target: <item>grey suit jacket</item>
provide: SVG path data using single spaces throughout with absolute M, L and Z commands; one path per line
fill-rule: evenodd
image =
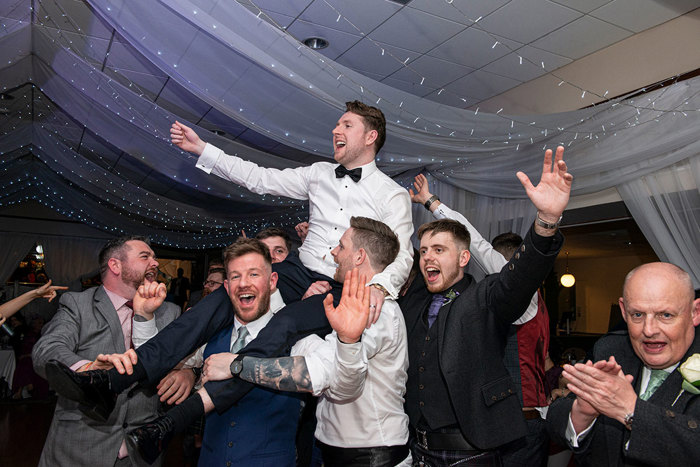
M 47 439 L 41 457 L 39 466 L 68 466 L 113 467 L 126 432 L 130 427 L 153 420 L 157 415 L 159 404 L 155 389 L 139 389 L 124 392 L 118 396 L 115 409 L 106 423 L 100 423 L 86 417 L 79 411 L 75 402 L 59 397 Z M 77 293 L 69 292 L 61 296 L 58 312 L 45 327 L 41 337 L 33 349 L 32 357 L 35 371 L 45 377 L 44 367 L 49 360 L 55 359 L 69 366 L 83 360 L 94 360 L 98 354 L 122 353 L 126 351 L 122 329 L 116 311 L 102 286 Z M 181 311 L 175 304 L 165 302 L 155 313 L 156 327 L 160 330 L 177 317 Z
M 646 402 L 638 398 L 635 408 L 631 432 L 616 420 L 599 415 L 592 430 L 574 452 L 580 465 L 601 466 L 687 466 L 700 464 L 700 396 L 685 392 L 674 402 L 681 390 L 682 375 L 675 370 Z M 613 354 L 624 372 L 634 377 L 634 384 L 638 385 L 641 378 L 643 364 L 633 351 L 627 331 L 617 331 L 599 339 L 594 348 L 594 361 L 607 359 Z M 547 419 L 551 435 L 561 444 L 566 446 L 565 433 L 569 415 L 575 396 L 556 400 L 549 408 Z M 696 330 L 695 339 L 681 363 L 689 356 L 700 351 L 700 335 Z M 629 439 L 629 445 L 627 451 L 623 448 Z

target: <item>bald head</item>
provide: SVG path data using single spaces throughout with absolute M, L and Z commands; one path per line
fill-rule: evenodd
M 656 262 L 640 266 L 631 271 L 626 277 L 623 290 L 623 296 L 619 302 L 623 317 L 628 326 L 630 342 L 637 356 L 651 369 L 666 369 L 679 362 L 693 343 L 695 336 L 695 328 L 700 322 L 700 300 L 694 300 L 694 292 L 689 275 L 677 266 L 667 263 Z
M 677 297 L 685 302 L 692 303 L 694 296 L 694 291 L 691 279 L 688 273 L 679 267 L 670 263 L 658 262 L 654 262 L 641 265 L 629 272 L 625 279 L 623 287 L 623 299 L 628 301 L 630 289 L 637 290 L 630 284 L 657 284 L 658 288 L 666 284 L 670 285 L 681 294 Z

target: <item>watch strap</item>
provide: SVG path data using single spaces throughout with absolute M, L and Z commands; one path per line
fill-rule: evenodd
M 559 226 L 562 220 L 563 216 L 560 216 L 558 220 L 554 223 L 551 223 L 547 222 L 540 218 L 539 212 L 538 211 L 536 216 L 535 223 L 535 224 L 546 229 L 550 230 L 557 229 Z

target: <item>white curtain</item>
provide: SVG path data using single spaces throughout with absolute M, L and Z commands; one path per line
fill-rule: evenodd
M 11 233 L 0 233 L 0 243 L 2 246 L 0 249 L 0 281 L 4 284 L 19 265 L 19 263 L 30 251 L 38 238 L 34 235 L 21 234 Z
M 628 208 L 647 239 L 660 259 L 680 266 L 690 274 L 695 288 L 700 288 L 700 254 L 698 248 L 700 242 L 700 156 L 696 156 L 672 166 L 669 170 L 662 170 L 619 185 L 618 190 Z
M 43 246 L 47 273 L 55 285 L 67 285 L 71 291 L 82 291 L 80 279 L 85 276 L 92 275 L 98 272 L 98 253 L 107 241 L 103 239 L 95 239 L 49 236 L 40 236 L 39 241 Z

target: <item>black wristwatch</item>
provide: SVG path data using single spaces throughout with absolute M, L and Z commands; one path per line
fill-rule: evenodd
M 243 363 L 242 361 L 245 356 L 240 354 L 231 362 L 230 367 L 230 371 L 232 376 L 238 376 L 241 372 L 243 368 Z

